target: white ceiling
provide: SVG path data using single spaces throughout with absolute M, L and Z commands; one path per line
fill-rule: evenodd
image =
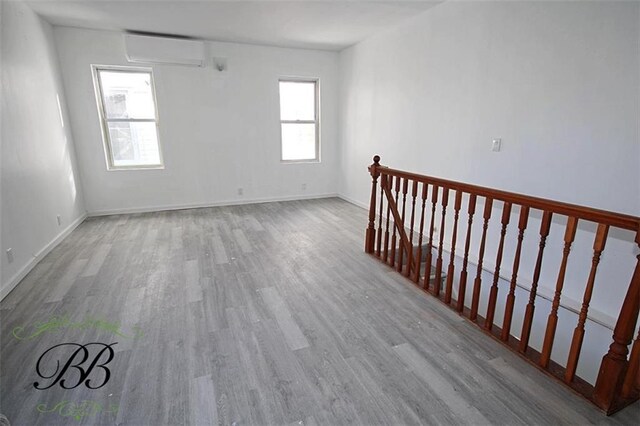
M 279 46 L 334 50 L 339 50 L 356 43 L 377 32 L 418 14 L 442 1 L 426 0 L 398 1 L 339 1 L 335 0 L 315 1 L 245 1 L 241 0 L 223 1 L 212 0 L 204 1 L 176 0 L 166 1 L 78 0 L 72 1 L 50 0 L 25 0 L 33 9 L 48 21 L 55 25 L 114 30 L 132 30 L 175 34 L 213 40 Z

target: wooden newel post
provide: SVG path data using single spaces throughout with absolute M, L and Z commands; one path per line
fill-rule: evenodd
M 373 158 L 373 164 L 368 167 L 368 169 L 372 177 L 372 186 L 369 211 L 369 219 L 368 226 L 366 230 L 365 245 L 365 253 L 374 253 L 375 231 L 375 215 L 377 187 L 377 181 L 380 174 L 378 169 L 380 165 L 379 166 L 380 157 L 376 154 Z
M 629 363 L 627 359 L 628 347 L 632 341 L 640 308 L 640 254 L 638 259 L 634 273 L 620 312 L 613 334 L 613 342 L 610 346 L 608 353 L 603 357 L 593 395 L 593 402 L 608 414 L 615 410 L 617 404 L 620 400 L 622 388 Z M 636 242 L 640 247 L 640 229 L 636 236 Z

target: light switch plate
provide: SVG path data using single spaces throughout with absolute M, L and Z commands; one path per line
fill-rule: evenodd
M 492 144 L 492 151 L 495 152 L 499 152 L 501 149 L 501 139 L 499 138 L 497 139 L 493 139 Z

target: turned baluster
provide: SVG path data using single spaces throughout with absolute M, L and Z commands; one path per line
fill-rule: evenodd
M 577 326 L 574 331 L 565 373 L 565 381 L 571 382 L 574 377 L 584 337 L 584 328 L 588 313 L 588 310 L 591 299 L 597 271 L 601 255 L 605 247 L 609 226 L 603 224 L 599 224 L 596 235 L 593 247 L 594 252 L 592 260 L 592 264 L 584 295 Z
M 397 244 L 396 236 L 396 232 L 399 225 L 397 222 L 397 216 L 394 216 L 394 222 L 392 236 L 391 244 L 390 263 L 392 267 L 395 265 L 396 257 L 396 242 Z M 396 175 L 395 182 L 395 196 L 394 200 L 397 206 L 397 201 L 399 198 L 400 187 L 402 178 Z M 402 249 L 400 246 L 400 252 Z
M 387 201 L 387 207 L 386 222 L 384 240 L 384 245 L 383 258 L 384 262 L 387 262 L 389 257 L 389 235 L 390 237 L 389 231 L 391 212 L 391 204 Z M 382 186 L 384 192 L 384 188 L 392 189 L 393 181 L 393 176 L 383 174 L 382 177 L 383 177 Z
M 482 277 L 481 279 L 483 268 L 483 260 L 485 249 L 488 224 L 491 216 L 493 199 L 486 197 L 483 218 L 484 220 L 483 225 L 483 229 L 478 258 L 477 273 L 475 278 L 473 291 L 471 312 L 469 318 L 474 322 L 477 318 L 480 296 Z
M 622 392 L 622 388 L 626 381 L 625 376 L 629 369 L 629 363 L 627 359 L 628 347 L 632 340 L 638 318 L 640 306 L 640 255 L 638 255 L 635 270 L 614 329 L 613 342 L 610 346 L 608 353 L 603 357 L 592 398 L 596 405 L 608 413 L 612 411 Z M 636 235 L 636 242 L 640 248 L 640 225 Z M 637 382 L 638 377 L 629 378 L 630 383 Z M 636 363 L 632 368 L 638 368 Z
M 442 208 L 439 243 L 438 250 L 438 256 L 436 262 L 436 267 L 434 288 L 434 292 L 435 296 L 439 296 L 440 292 L 440 288 L 442 283 L 442 272 L 443 260 L 442 255 L 443 251 L 444 237 L 446 210 L 448 203 L 448 199 L 449 189 L 443 186 L 443 191 L 441 203 Z
M 472 228 L 473 222 L 473 217 L 475 213 L 476 202 L 477 198 L 475 194 L 470 194 L 468 208 L 468 219 L 464 253 L 462 269 L 460 277 L 460 281 L 458 294 L 457 309 L 458 312 L 463 312 L 464 308 L 468 271 L 467 273 L 469 251 L 470 249 Z
M 406 200 L 408 189 L 408 178 L 403 178 L 402 192 L 403 196 L 402 203 L 402 207 L 401 222 L 400 226 L 404 228 L 405 227 L 406 205 Z M 400 248 L 397 269 L 398 272 L 402 273 L 405 248 L 403 244 L 400 244 Z M 409 262 L 407 262 L 407 269 L 409 269 Z
M 376 155 L 373 158 L 374 163 L 368 168 L 372 177 L 372 184 L 369 213 L 369 223 L 366 231 L 365 246 L 365 252 L 370 253 L 374 253 L 375 227 L 375 216 L 376 198 L 377 180 L 380 173 L 378 170 L 380 157 Z
M 520 210 L 519 223 L 518 227 L 519 231 L 517 239 L 517 245 L 513 265 L 513 269 L 510 284 L 510 289 L 506 301 L 505 313 L 502 327 L 501 338 L 503 341 L 507 341 L 510 334 L 513 312 L 515 301 L 515 291 L 517 283 L 517 278 L 519 269 L 522 246 L 525 231 L 528 223 L 529 207 L 525 206 L 521 206 Z
M 537 289 L 541 272 L 543 257 L 546 244 L 546 240 L 549 234 L 552 217 L 552 212 L 544 211 L 539 232 L 540 236 L 539 248 L 533 275 L 533 279 L 528 302 L 526 307 L 521 336 L 519 350 L 521 353 L 525 353 L 527 349 L 535 310 L 535 300 L 537 293 Z
M 565 244 L 564 246 L 563 255 L 557 280 L 554 298 L 552 304 L 552 308 L 548 318 L 547 326 L 540 360 L 540 364 L 543 368 L 547 368 L 549 363 L 554 341 L 558 318 L 557 314 L 560 304 L 561 295 L 564 283 L 569 254 L 570 254 L 571 246 L 574 240 L 578 222 L 578 219 L 574 217 L 569 217 L 566 227 L 564 239 Z
M 497 253 L 496 262 L 492 286 L 491 285 L 486 318 L 484 327 L 487 331 L 492 329 L 498 293 L 498 285 L 500 277 L 499 276 L 503 254 L 504 246 L 504 242 L 508 225 L 510 221 L 511 209 L 511 203 L 504 202 L 501 223 L 501 234 Z
M 383 210 L 384 202 L 384 186 L 385 176 L 383 175 L 381 180 L 380 189 L 380 196 L 378 220 L 378 228 L 376 238 L 377 236 L 376 247 L 376 254 L 380 259 L 381 253 L 382 233 Z
M 415 212 L 416 200 L 418 188 L 418 181 L 414 180 L 412 186 L 411 197 L 412 195 L 412 202 L 410 224 L 410 234 L 409 236 L 410 250 L 408 254 L 409 259 L 413 259 L 413 244 L 414 226 Z M 405 271 L 405 276 L 409 277 L 411 272 L 409 266 L 411 262 L 407 262 L 407 267 Z
M 425 272 L 424 283 L 423 288 L 428 290 L 430 286 L 430 278 L 432 266 L 431 264 L 432 260 L 433 237 L 434 231 L 436 206 L 438 199 L 439 187 L 435 185 L 432 185 L 432 194 L 431 201 L 432 205 L 431 212 L 431 219 L 430 223 L 429 240 L 427 248 L 427 252 L 425 264 Z
M 450 261 L 448 266 L 444 300 L 447 305 L 451 303 L 453 280 L 454 268 L 455 254 L 457 235 L 458 222 L 459 218 L 459 211 L 461 207 L 462 197 L 462 191 L 458 190 L 456 192 L 454 204 L 454 220 L 451 244 Z
M 421 216 L 419 228 L 419 235 L 418 240 L 416 269 L 413 278 L 416 283 L 418 283 L 420 278 L 420 273 L 422 258 L 422 251 L 423 237 L 424 227 L 425 209 L 428 190 L 428 186 L 427 182 L 422 184 L 421 205 Z

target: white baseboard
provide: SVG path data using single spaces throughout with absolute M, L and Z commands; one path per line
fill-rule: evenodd
M 85 212 L 68 226 L 38 252 L 34 255 L 32 259 L 17 272 L 14 276 L 10 278 L 7 284 L 0 288 L 0 300 L 3 300 L 36 265 L 40 262 L 40 260 L 50 252 L 88 217 L 88 216 Z
M 615 317 L 594 307 L 590 307 L 587 317 L 587 319 L 613 331 L 617 320 Z M 560 303 L 560 307 L 577 315 L 580 313 L 582 302 L 563 294 Z M 509 266 L 502 266 L 498 275 L 499 279 L 503 282 L 502 288 L 508 288 L 511 280 L 512 272 Z M 537 288 L 536 296 L 546 300 L 552 302 L 554 298 L 554 289 L 539 285 Z M 522 276 L 518 276 L 516 286 L 526 292 L 530 292 L 533 284 L 530 278 Z M 492 259 L 485 259 L 483 262 L 482 270 L 492 276 L 495 272 L 495 264 Z M 475 253 L 469 253 L 468 258 L 469 266 L 469 270 L 477 269 L 479 259 Z M 451 252 L 451 243 L 443 242 L 443 257 L 448 258 Z M 462 257 L 456 253 L 456 258 L 459 263 L 462 263 Z M 437 246 L 434 245 L 434 251 Z
M 370 209 L 368 205 L 355 200 L 342 194 L 337 194 L 337 197 L 356 206 L 364 209 L 366 210 Z
M 328 193 L 326 194 L 298 195 L 290 196 L 258 198 L 237 200 L 238 199 L 206 203 L 181 204 L 169 205 L 162 205 L 116 209 L 104 210 L 99 210 L 89 211 L 88 215 L 92 217 L 97 216 L 101 216 L 122 214 L 143 213 L 162 211 L 178 210 L 213 207 L 253 204 L 284 201 L 288 201 L 316 199 L 340 197 L 335 193 Z

